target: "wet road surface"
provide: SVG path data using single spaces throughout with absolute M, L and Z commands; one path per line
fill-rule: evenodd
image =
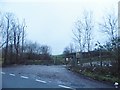
M 22 65 L 20 66 L 14 66 L 2 68 L 2 73 L 1 71 L 2 77 L 2 87 L 5 88 L 66 88 L 70 89 L 81 88 L 114 88 L 114 86 L 112 85 L 94 80 L 92 79 L 82 77 L 84 76 L 79 76 L 72 72 L 66 69 L 64 65 L 54 65 L 50 66 L 40 65 Z

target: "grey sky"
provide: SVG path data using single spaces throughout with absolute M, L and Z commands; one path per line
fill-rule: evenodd
M 27 38 L 33 41 L 35 41 L 41 44 L 46 44 L 52 47 L 52 54 L 61 54 L 63 51 L 64 47 L 66 47 L 71 42 L 73 42 L 72 37 L 72 30 L 74 27 L 74 22 L 78 20 L 81 17 L 83 10 L 89 10 L 93 11 L 94 19 L 94 20 L 98 22 L 107 10 L 109 12 L 111 8 L 116 9 L 117 9 L 117 3 L 119 0 L 78 0 L 70 0 L 72 1 L 66 0 L 56 0 L 58 1 L 52 0 L 11 0 L 2 0 L 0 4 L 0 10 L 3 12 L 13 12 L 20 20 L 25 19 L 27 27 L 26 29 L 27 31 Z M 99 40 L 101 41 L 105 38 L 100 36 L 103 34 L 101 34 L 96 31 L 94 31 L 94 35 L 96 36 L 96 40 Z M 5 2 L 2 2 L 3 1 Z

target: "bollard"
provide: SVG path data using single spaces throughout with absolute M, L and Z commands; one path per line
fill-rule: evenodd
M 119 85 L 116 81 L 114 84 L 115 88 L 118 88 Z

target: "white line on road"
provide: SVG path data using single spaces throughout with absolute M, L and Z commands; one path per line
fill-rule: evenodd
M 23 78 L 27 79 L 29 78 L 25 76 L 21 76 L 21 78 Z
M 71 87 L 66 86 L 62 85 L 58 85 L 58 86 L 63 88 L 67 88 L 71 89 Z
M 36 79 L 37 82 L 47 83 L 47 82 L 42 80 Z
M 5 74 L 5 72 L 1 72 L 1 74 Z
M 11 73 L 8 75 L 14 76 L 16 75 Z

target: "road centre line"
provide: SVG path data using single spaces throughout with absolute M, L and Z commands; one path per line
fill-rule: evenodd
M 21 76 L 21 78 L 27 79 L 29 78 L 25 76 Z
M 58 85 L 58 86 L 63 88 L 67 88 L 71 89 L 71 87 L 66 86 L 62 85 Z
M 11 73 L 8 75 L 14 76 L 16 75 Z
M 5 72 L 1 72 L 1 74 L 5 74 Z
M 47 82 L 42 80 L 37 79 L 35 81 L 44 83 L 48 83 Z

